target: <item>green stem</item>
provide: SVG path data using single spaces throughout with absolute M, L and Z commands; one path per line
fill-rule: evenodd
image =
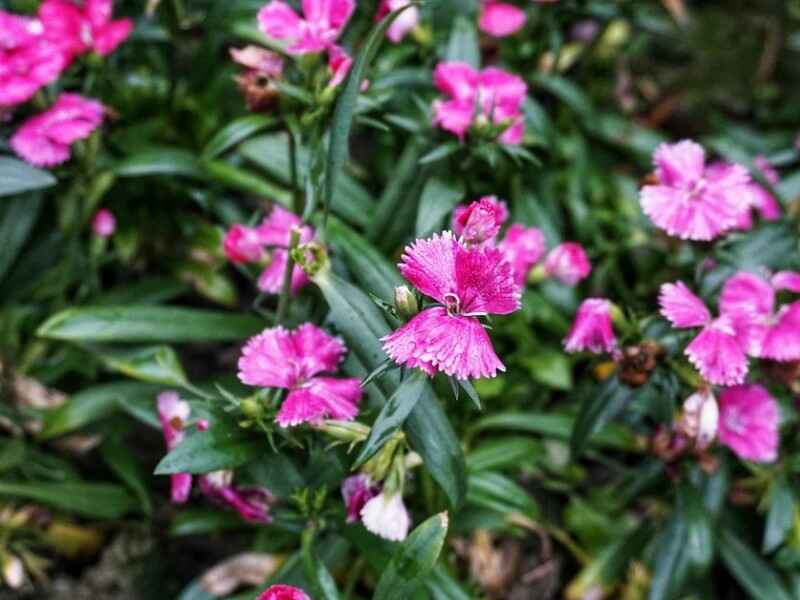
M 281 290 L 275 320 L 275 325 L 279 325 L 283 323 L 287 315 L 291 288 L 291 282 L 295 263 L 291 252 L 298 246 L 300 238 L 300 230 L 294 229 L 291 233 L 290 245 L 287 249 L 287 260 L 283 278 Z
M 289 142 L 288 149 L 289 153 L 290 171 L 292 191 L 292 209 L 294 213 L 298 215 L 302 214 L 300 191 L 298 179 L 297 158 L 297 144 L 295 135 L 293 130 L 289 127 Z

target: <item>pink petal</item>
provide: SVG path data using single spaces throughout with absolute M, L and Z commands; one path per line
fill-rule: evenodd
M 772 221 L 780 219 L 782 215 L 781 205 L 773 195 L 762 186 L 754 182 L 750 187 L 751 199 L 751 203 L 758 211 L 762 219 L 768 221 Z
M 262 593 L 257 600 L 312 600 L 302 589 L 287 585 L 278 584 L 280 585 L 273 585 Z
M 419 10 L 417 6 L 413 6 L 403 11 L 392 23 L 387 30 L 386 34 L 388 39 L 394 43 L 399 43 L 411 31 L 416 27 L 419 21 Z M 410 4 L 410 0 L 388 0 L 383 3 L 386 8 L 386 12 L 392 12 Z
M 314 237 L 314 228 L 304 225 L 298 216 L 279 205 L 275 203 L 268 217 L 257 228 L 263 244 L 268 246 L 272 246 L 286 248 L 288 246 L 292 229 L 299 228 L 301 231 L 300 239 L 301 243 L 309 241 Z
M 549 252 L 544 263 L 544 268 L 547 274 L 558 279 L 564 283 L 573 286 L 590 275 L 592 268 L 584 249 L 579 243 L 567 242 L 559 245 Z
M 355 9 L 355 0 L 302 0 L 302 6 L 305 19 L 310 22 L 316 25 L 321 29 L 328 30 L 335 32 L 334 40 L 346 25 Z
M 352 65 L 353 61 L 352 57 L 342 48 L 334 45 L 328 49 L 328 53 L 329 61 L 328 65 L 332 75 L 329 85 L 334 87 L 339 85 L 346 77 Z
M 362 390 L 359 380 L 354 378 L 344 379 L 339 379 L 327 377 L 318 377 L 311 380 L 301 388 L 292 390 L 282 404 L 276 420 L 281 427 L 295 426 L 304 423 L 317 423 L 327 418 L 348 421 L 354 419 L 358 412 L 358 404 L 361 398 Z
M 448 95 L 455 100 L 460 100 L 471 106 L 473 105 L 475 100 L 480 74 L 468 64 L 460 62 L 441 62 L 436 67 L 433 75 L 434 83 L 439 90 Z
M 291 333 L 295 350 L 294 354 L 297 358 L 297 363 L 302 372 L 302 377 L 307 379 L 323 372 L 332 372 L 336 370 L 343 359 L 347 350 L 342 339 L 330 335 L 322 329 L 311 323 L 304 323 Z
M 288 250 L 276 249 L 271 252 L 271 260 L 268 266 L 264 269 L 259 277 L 257 284 L 259 289 L 264 292 L 272 294 L 279 294 L 282 288 L 284 275 L 288 258 Z M 311 281 L 299 266 L 294 266 L 290 287 L 291 294 L 296 295 L 301 289 Z
M 110 54 L 124 41 L 128 38 L 134 27 L 133 21 L 129 19 L 121 19 L 112 22 L 94 32 L 94 42 L 93 46 L 96 52 L 103 56 Z
M 512 224 L 508 229 L 504 238 L 498 246 L 512 266 L 516 283 L 522 287 L 526 281 L 529 271 L 541 258 L 545 250 L 545 241 L 543 233 L 539 229 L 532 227 L 525 227 L 519 224 Z
M 705 379 L 713 384 L 726 386 L 738 384 L 743 382 L 748 371 L 748 363 L 744 348 L 730 319 L 723 315 L 704 328 L 701 332 L 685 349 L 685 353 L 691 362 Z
M 485 196 L 467 205 L 461 205 L 456 208 L 453 215 L 453 230 L 455 234 L 462 237 L 465 242 L 472 244 L 480 244 L 494 238 L 508 217 L 508 210 L 505 202 L 498 200 L 496 196 Z
M 488 377 L 494 377 L 498 370 L 504 372 L 505 368 L 493 350 L 489 337 L 478 319 L 471 317 L 448 315 L 446 309 L 441 307 L 435 307 L 424 310 L 399 329 L 382 339 L 385 351 L 397 364 L 422 368 L 428 375 L 438 371 L 460 379 Z
M 84 7 L 85 16 L 93 27 L 100 27 L 107 24 L 111 20 L 113 9 L 113 0 L 85 0 Z
M 294 40 L 300 38 L 303 33 L 302 24 L 302 20 L 289 5 L 279 0 L 272 0 L 259 11 L 257 19 L 260 31 L 269 37 L 279 40 Z
M 711 321 L 711 316 L 703 301 L 691 292 L 683 282 L 679 281 L 673 284 L 669 283 L 661 286 L 659 297 L 660 313 L 675 326 L 681 328 L 698 327 L 707 325 Z
M 498 111 L 504 119 L 510 117 L 519 111 L 527 93 L 527 86 L 521 77 L 494 67 L 490 67 L 481 71 L 479 78 L 479 88 L 480 102 L 483 112 L 488 115 L 491 110 Z
M 192 475 L 189 473 L 177 473 L 170 476 L 171 492 L 171 502 L 175 504 L 181 504 L 187 502 L 191 492 L 192 484 Z
M 40 135 L 36 132 L 32 132 L 25 129 L 25 124 L 10 140 L 11 147 L 19 156 L 32 165 L 40 167 L 48 167 L 60 164 L 68 160 L 70 156 L 69 147 L 55 142 L 46 137 Z
M 445 101 L 441 100 L 436 100 L 433 104 L 433 124 L 444 130 L 454 134 L 462 141 L 469 130 L 472 124 L 475 114 L 475 108 L 472 102 L 468 101 L 452 100 Z
M 774 274 L 771 280 L 771 285 L 777 290 L 785 290 L 800 294 L 800 272 L 782 271 Z
M 431 238 L 418 240 L 405 248 L 399 267 L 401 274 L 411 283 L 424 294 L 442 303 L 446 303 L 446 295 L 454 293 L 457 287 L 455 262 L 458 243 L 450 232 L 445 231 L 441 234 L 434 234 Z
M 611 305 L 609 301 L 601 298 L 590 298 L 582 301 L 571 329 L 564 342 L 565 350 L 569 352 L 587 351 L 594 353 L 610 353 L 617 347 L 617 341 L 612 328 Z
M 704 176 L 705 152 L 700 145 L 690 140 L 684 140 L 674 144 L 662 144 L 655 150 L 654 161 L 656 168 L 656 174 L 661 184 L 670 187 L 690 188 Z
M 361 510 L 366 503 L 380 492 L 380 487 L 374 483 L 368 475 L 360 473 L 348 477 L 343 480 L 341 486 L 341 493 L 346 507 L 347 515 L 347 522 L 351 523 L 359 520 Z
M 777 403 L 762 386 L 750 384 L 727 388 L 721 393 L 720 400 L 719 440 L 741 458 L 757 462 L 774 462 L 778 456 L 779 435 L 778 431 L 780 416 Z
M 514 5 L 501 2 L 495 2 L 491 1 L 483 4 L 482 11 L 479 20 L 479 26 L 482 31 L 492 36 L 500 38 L 512 35 L 524 27 L 526 19 L 526 15 L 523 10 Z
M 298 358 L 292 334 L 281 326 L 266 329 L 260 334 L 249 339 L 243 348 L 241 356 L 238 362 L 239 378 L 245 385 L 282 388 L 290 389 L 299 381 L 300 373 L 297 364 Z
M 269 505 L 274 502 L 274 498 L 267 488 L 226 486 L 216 491 L 217 498 L 232 508 L 245 520 L 254 523 L 268 523 L 272 521 L 269 511 Z
M 92 220 L 92 229 L 95 235 L 106 238 L 112 236 L 116 229 L 116 219 L 113 213 L 107 209 L 103 208 L 96 212 Z
M 260 261 L 265 257 L 265 253 L 262 240 L 258 230 L 241 224 L 235 224 L 227 232 L 223 241 L 223 249 L 226 256 L 231 262 L 238 263 L 247 263 Z
M 767 358 L 778 361 L 791 361 L 800 360 L 800 300 L 785 306 L 779 310 L 775 323 L 768 327 L 762 341 L 759 356 L 763 358 Z
M 524 120 L 520 117 L 513 120 L 512 124 L 503 132 L 499 138 L 499 141 L 505 144 L 514 145 L 518 145 L 522 143 L 524 135 Z
M 473 247 L 467 248 L 457 244 L 455 262 L 455 270 L 456 287 L 454 291 L 459 305 L 458 312 L 465 315 L 488 314 L 509 314 L 519 309 L 521 290 L 515 279 L 515 272 L 502 251 L 492 247 Z M 453 298 L 446 298 L 449 304 Z
M 754 274 L 747 272 L 739 272 L 728 279 L 723 286 L 720 298 L 720 312 L 732 314 L 736 313 L 763 316 L 771 315 L 774 309 L 775 293 L 769 282 Z

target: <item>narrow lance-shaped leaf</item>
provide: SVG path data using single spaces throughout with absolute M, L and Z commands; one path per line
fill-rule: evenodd
M 0 159 L 0 197 L 18 194 L 52 186 L 56 183 L 56 179 L 47 171 L 35 168 L 20 160 L 3 155 Z

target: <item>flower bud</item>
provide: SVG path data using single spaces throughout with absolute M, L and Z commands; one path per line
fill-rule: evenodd
M 329 270 L 329 262 L 325 246 L 316 241 L 312 241 L 295 246 L 291 250 L 291 255 L 296 264 L 312 279 L 316 276 L 321 274 Z
M 415 295 L 406 285 L 395 287 L 394 295 L 395 309 L 400 316 L 407 319 L 412 317 L 419 312 L 419 306 Z
M 326 420 L 315 428 L 337 440 L 350 443 L 355 442 L 360 442 L 366 440 L 370 432 L 370 427 L 356 421 Z
M 102 238 L 107 238 L 113 235 L 116 230 L 116 218 L 109 210 L 104 208 L 97 211 L 92 220 L 92 228 L 95 235 Z
M 695 442 L 696 449 L 704 450 L 716 439 L 719 419 L 719 410 L 716 399 L 710 391 L 706 390 L 695 393 L 687 398 L 683 406 L 683 411 L 679 423 L 679 428 L 684 434 Z
M 10 588 L 17 589 L 21 587 L 25 580 L 25 574 L 23 564 L 21 560 L 13 554 L 8 554 L 3 560 L 2 569 L 3 579 Z
M 243 414 L 250 419 L 258 419 L 262 414 L 262 405 L 257 399 L 251 397 L 241 400 L 240 407 Z

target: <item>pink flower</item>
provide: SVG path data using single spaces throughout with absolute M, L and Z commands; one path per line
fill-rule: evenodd
M 501 2 L 494 0 L 483 0 L 481 7 L 481 13 L 479 19 L 479 26 L 481 30 L 491 36 L 499 38 L 510 36 L 516 33 L 525 26 L 526 19 L 526 15 L 523 10 L 512 4 Z
M 163 392 L 157 396 L 157 408 L 167 448 L 170 451 L 183 441 L 185 435 L 184 431 L 191 412 L 190 404 L 180 399 L 176 392 Z M 183 503 L 187 501 L 192 486 L 192 476 L 188 473 L 171 474 L 171 497 L 173 503 Z
M 47 37 L 60 45 L 70 57 L 92 50 L 103 56 L 110 54 L 129 36 L 133 28 L 133 22 L 129 19 L 112 20 L 113 0 L 86 0 L 80 5 L 70 0 L 44 0 L 39 9 L 39 15 L 44 25 Z
M 227 232 L 223 241 L 223 248 L 226 256 L 231 262 L 238 263 L 242 263 L 259 262 L 265 258 L 266 253 L 264 247 L 264 243 L 258 229 L 239 224 L 234 224 Z
M 261 291 L 276 294 L 280 292 L 288 258 L 288 247 L 291 236 L 291 231 L 296 228 L 300 230 L 300 243 L 309 242 L 314 236 L 314 230 L 309 226 L 303 224 L 299 217 L 279 205 L 275 205 L 269 216 L 257 229 L 262 242 L 271 252 L 271 261 L 259 277 L 258 286 Z M 296 294 L 309 280 L 305 273 L 299 267 L 295 266 L 292 274 L 291 291 Z
M 385 539 L 393 541 L 403 541 L 407 536 L 411 521 L 410 516 L 404 504 L 402 496 L 399 492 L 390 496 L 382 492 L 366 502 L 361 511 L 362 522 L 369 531 Z
M 771 279 L 771 284 L 775 290 L 785 290 L 800 294 L 800 272 L 781 271 L 774 274 Z
M 779 439 L 778 429 L 780 416 L 777 403 L 762 386 L 752 384 L 737 386 L 725 389 L 720 397 L 719 440 L 741 458 L 756 462 L 772 462 L 777 459 Z
M 376 485 L 368 475 L 361 473 L 347 477 L 344 479 L 341 485 L 341 491 L 347 512 L 347 522 L 351 523 L 359 520 L 361 511 L 366 503 L 380 492 L 380 486 Z
M 548 276 L 554 277 L 568 285 L 574 286 L 589 275 L 592 269 L 591 264 L 583 248 L 579 243 L 567 242 L 554 247 L 548 254 L 544 263 L 544 269 Z
M 104 208 L 97 211 L 92 220 L 92 228 L 95 235 L 105 238 L 112 236 L 116 230 L 116 219 L 113 213 L 107 209 Z
M 272 0 L 258 12 L 259 29 L 266 35 L 274 39 L 287 41 L 289 45 L 286 50 L 290 54 L 319 53 L 328 49 L 338 38 L 355 10 L 355 0 L 302 0 L 303 19 L 287 4 L 279 0 Z
M 247 342 L 238 363 L 240 380 L 247 385 L 286 389 L 290 392 L 282 404 L 276 420 L 281 427 L 293 426 L 303 423 L 317 423 L 326 418 L 342 420 L 351 420 L 356 416 L 362 392 L 359 380 L 354 378 L 340 379 L 320 376 L 319 373 L 335 371 L 345 355 L 346 349 L 342 341 L 329 335 L 312 323 L 305 323 L 292 332 L 279 326 L 267 329 Z
M 469 244 L 480 244 L 484 242 L 493 240 L 508 217 L 508 210 L 505 203 L 494 196 L 485 196 L 467 205 L 460 205 L 454 210 L 452 227 L 455 234 L 461 237 L 462 241 Z
M 596 354 L 605 352 L 610 353 L 617 347 L 617 341 L 612 326 L 612 305 L 608 300 L 599 298 L 590 298 L 583 301 L 578 310 L 575 321 L 564 342 L 566 351 L 572 353 L 582 351 L 588 351 Z
M 44 29 L 40 20 L 14 15 L 0 10 L 0 107 L 14 106 L 30 99 L 41 87 L 55 81 L 68 64 L 68 56 L 54 43 L 43 34 Z
M 268 489 L 259 487 L 238 487 L 233 485 L 233 471 L 225 470 L 210 473 L 199 477 L 200 488 L 204 495 L 218 503 L 227 505 L 234 509 L 241 517 L 250 522 L 270 522 L 272 519 L 269 513 L 269 509 L 275 498 Z
M 352 58 L 344 49 L 335 45 L 330 47 L 328 54 L 328 64 L 331 74 L 331 78 L 328 85 L 334 87 L 342 83 L 348 74 L 353 62 Z
M 418 240 L 406 248 L 399 268 L 404 277 L 424 294 L 436 300 L 443 305 L 424 310 L 396 331 L 382 339 L 385 351 L 397 364 L 421 368 L 431 376 L 437 371 L 462 379 L 494 376 L 505 368 L 495 353 L 488 335 L 477 316 L 491 314 L 508 314 L 517 310 L 520 304 L 520 288 L 515 282 L 512 267 L 500 250 L 490 247 L 464 247 L 449 231 L 426 240 Z
M 512 264 L 515 281 L 519 286 L 524 286 L 530 270 L 541 258 L 545 250 L 545 241 L 544 236 L 540 230 L 534 227 L 526 227 L 520 224 L 512 224 L 508 229 L 503 240 L 499 243 L 498 247 L 504 254 L 507 260 Z
M 50 109 L 27 120 L 11 138 L 11 146 L 15 152 L 32 165 L 39 166 L 53 166 L 64 162 L 70 158 L 70 145 L 76 141 L 87 138 L 102 123 L 106 110 L 99 102 L 71 93 L 62 93 Z
M 723 314 L 728 314 L 747 325 L 747 345 L 748 353 L 755 357 L 783 361 L 800 360 L 800 302 L 795 302 L 775 310 L 776 289 L 782 289 L 773 283 L 751 273 L 739 272 L 728 279 L 723 287 L 720 299 L 720 307 Z M 800 274 L 786 272 L 775 275 L 778 284 L 791 284 L 795 278 L 800 279 Z
M 439 99 L 433 103 L 434 124 L 456 135 L 462 140 L 474 123 L 484 126 L 488 124 L 506 127 L 498 139 L 507 144 L 519 144 L 522 140 L 524 129 L 524 121 L 520 108 L 527 92 L 527 86 L 522 79 L 514 75 L 493 67 L 478 71 L 465 63 L 457 62 L 443 62 L 438 64 L 434 72 L 434 82 L 437 88 L 449 98 Z
M 262 593 L 257 600 L 312 600 L 302 589 L 287 585 L 280 584 L 278 585 L 273 585 Z
M 229 52 L 233 61 L 265 77 L 276 79 L 282 76 L 284 64 L 283 59 L 279 54 L 254 45 L 249 45 L 242 48 L 230 48 Z
M 415 6 L 405 10 L 394 20 L 387 30 L 386 34 L 390 41 L 394 43 L 398 43 L 412 30 L 417 26 L 419 19 L 419 9 Z M 378 11 L 376 16 L 376 20 L 381 20 L 391 13 L 412 3 L 410 0 L 381 0 Z
M 749 206 L 757 210 L 762 219 L 769 221 L 778 220 L 781 216 L 782 210 L 779 202 L 767 189 L 756 181 L 752 181 L 747 187 L 749 194 Z M 754 160 L 755 165 L 769 183 L 774 186 L 779 182 L 779 176 L 777 172 L 763 156 L 757 156 Z M 738 228 L 748 230 L 752 227 L 752 215 L 750 210 L 746 210 L 741 216 L 738 224 Z
M 741 166 L 722 163 L 705 166 L 705 153 L 701 146 L 688 139 L 675 144 L 661 144 L 655 152 L 654 159 L 659 184 L 645 186 L 641 191 L 640 200 L 643 210 L 656 226 L 666 231 L 670 235 L 692 240 L 710 240 L 737 226 L 743 213 L 749 211 L 749 173 Z
M 678 328 L 689 328 L 702 327 L 701 331 L 687 347 L 684 352 L 706 380 L 717 385 L 733 385 L 743 382 L 748 370 L 746 351 L 748 336 L 746 324 L 738 316 L 726 314 L 712 320 L 710 312 L 701 299 L 694 295 L 681 281 L 673 284 L 662 284 L 659 299 L 662 315 Z

